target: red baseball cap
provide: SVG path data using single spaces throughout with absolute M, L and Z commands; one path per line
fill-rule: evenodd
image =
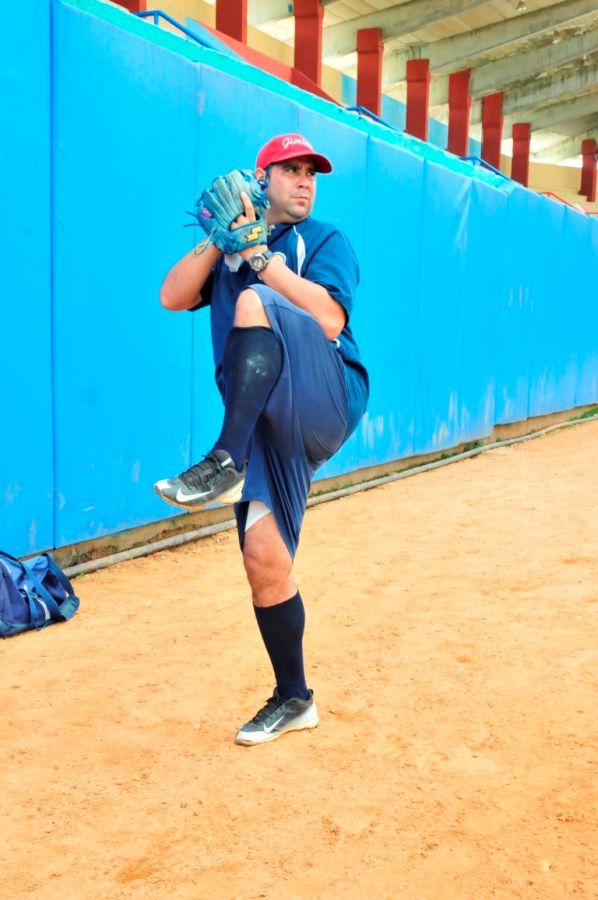
M 321 173 L 329 173 L 333 170 L 330 161 L 322 154 L 315 152 L 309 141 L 301 135 L 296 133 L 289 133 L 276 136 L 270 139 L 259 151 L 256 162 L 256 166 L 265 170 L 269 165 L 290 159 L 307 156 L 311 157 L 314 161 L 314 168 Z

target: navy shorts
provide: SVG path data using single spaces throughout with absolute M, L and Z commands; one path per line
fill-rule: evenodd
M 259 295 L 273 330 L 281 341 L 283 356 L 281 372 L 257 424 L 250 444 L 246 478 L 241 502 L 235 506 L 240 543 L 242 547 L 249 501 L 261 500 L 272 512 L 292 558 L 296 553 L 311 481 L 316 470 L 336 452 L 349 435 L 365 410 L 367 387 L 363 388 L 363 410 L 350 410 L 345 367 L 336 342 L 328 340 L 321 327 L 314 317 L 294 305 L 265 285 L 252 285 L 251 289 Z

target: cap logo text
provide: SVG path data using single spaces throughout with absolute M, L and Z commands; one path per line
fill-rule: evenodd
M 301 138 L 291 137 L 285 137 L 282 142 L 283 149 L 287 149 L 289 146 L 293 146 L 298 145 L 312 149 L 308 142 Z

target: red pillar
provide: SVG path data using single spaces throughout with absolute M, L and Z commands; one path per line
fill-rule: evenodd
M 428 113 L 430 80 L 429 63 L 427 59 L 407 61 L 406 68 L 407 89 L 406 122 L 405 131 L 410 134 L 424 141 L 428 141 Z
M 501 147 L 503 124 L 502 106 L 503 94 L 499 92 L 482 97 L 482 158 L 496 169 L 500 169 Z
M 597 159 L 598 147 L 596 139 L 587 139 L 582 141 L 582 161 L 581 184 L 579 193 L 586 196 L 587 200 L 592 203 L 596 202 L 597 174 Z
M 468 156 L 468 146 L 471 100 L 469 92 L 470 69 L 452 73 L 449 77 L 449 117 L 447 150 L 459 156 Z
M 319 86 L 321 81 L 323 16 L 324 10 L 319 0 L 294 0 L 295 29 L 294 66 Z
M 247 43 L 247 0 L 216 0 L 216 29 L 237 40 L 242 43 Z
M 357 105 L 362 106 L 379 116 L 381 112 L 381 96 L 383 47 L 380 28 L 357 29 L 357 54 L 358 58 L 357 81 Z
M 512 126 L 513 152 L 511 170 L 511 178 L 514 180 L 527 187 L 529 174 L 529 158 L 531 135 L 531 125 L 528 123 L 517 123 Z
M 134 13 L 147 11 L 147 0 L 116 0 L 117 3 L 130 11 Z

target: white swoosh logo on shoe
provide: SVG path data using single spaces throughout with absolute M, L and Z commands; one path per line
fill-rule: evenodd
M 175 496 L 175 500 L 179 502 L 187 502 L 192 501 L 196 500 L 201 498 L 195 498 L 191 497 L 187 494 L 183 493 L 179 487 Z
M 270 727 L 264 726 L 264 732 L 268 734 L 272 732 L 277 725 L 284 719 L 284 715 L 283 714 L 280 718 L 275 721 Z

